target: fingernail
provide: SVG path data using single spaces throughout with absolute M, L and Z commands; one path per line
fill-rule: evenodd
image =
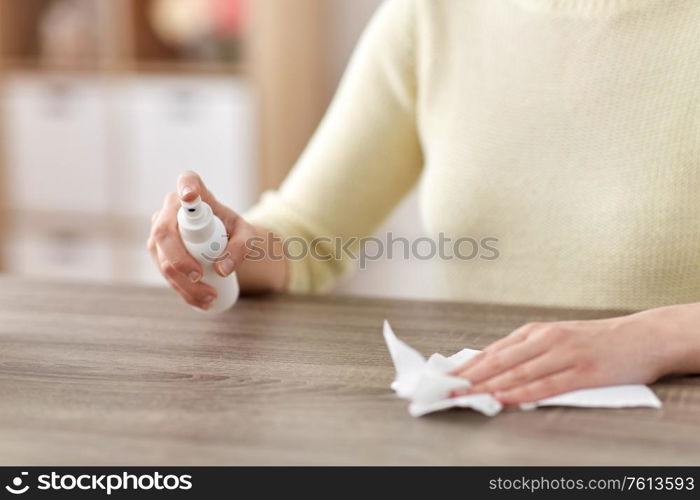
M 219 264 L 219 266 L 220 272 L 225 276 L 229 275 L 233 272 L 234 268 L 234 263 L 231 259 L 227 259 L 223 261 Z
M 185 186 L 182 190 L 181 193 L 181 197 L 185 197 L 188 194 L 192 192 L 192 190 L 189 186 Z
M 197 283 L 201 278 L 201 274 L 199 272 L 193 271 L 191 272 L 190 272 L 188 276 L 193 283 Z
M 207 303 L 211 303 L 214 299 L 215 297 L 212 295 L 208 295 L 204 297 L 204 301 Z

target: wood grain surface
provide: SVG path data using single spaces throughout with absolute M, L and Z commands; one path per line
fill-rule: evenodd
M 613 313 L 434 302 L 395 301 L 333 296 L 321 298 L 266 297 L 242 299 L 234 309 L 220 316 L 208 316 L 185 307 L 167 290 L 129 286 L 72 285 L 0 278 L 0 465 L 196 465 L 219 464 L 475 464 L 548 465 L 597 464 L 700 464 L 700 378 L 694 376 L 663 381 L 653 387 L 664 403 L 663 409 L 595 409 L 549 408 L 526 412 L 511 410 L 490 419 L 470 410 L 452 410 L 417 419 L 408 415 L 406 402 L 396 398 L 388 388 L 394 372 L 380 332 L 383 318 L 389 318 L 397 334 L 426 354 L 437 351 L 448 354 L 464 347 L 481 348 L 526 321 L 603 317 Z

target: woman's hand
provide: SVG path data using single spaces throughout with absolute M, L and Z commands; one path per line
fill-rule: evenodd
M 185 172 L 178 177 L 178 192 L 167 194 L 162 209 L 152 216 L 152 226 L 148 246 L 155 263 L 165 278 L 170 284 L 188 304 L 207 310 L 217 295 L 215 289 L 201 282 L 202 274 L 202 267 L 187 251 L 180 237 L 177 224 L 177 214 L 181 200 L 194 201 L 198 196 L 211 207 L 214 213 L 222 220 L 229 236 L 228 244 L 225 252 L 229 257 L 214 264 L 217 273 L 224 277 L 230 275 L 243 261 L 249 250 L 247 242 L 254 234 L 254 228 L 231 209 L 218 202 L 206 187 L 199 176 L 193 172 Z
M 461 367 L 453 371 L 453 375 L 465 378 L 473 384 L 470 388 L 458 391 L 454 395 L 489 392 L 506 406 L 535 401 L 569 391 L 600 386 L 637 383 L 648 384 L 669 373 L 696 372 L 700 370 L 700 304 L 691 304 L 654 309 L 631 315 L 600 320 L 541 323 L 530 323 L 516 330 L 506 337 L 490 345 L 481 353 Z

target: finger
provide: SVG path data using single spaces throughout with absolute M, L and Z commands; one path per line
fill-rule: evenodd
M 155 226 L 155 224 L 158 219 L 160 215 L 160 210 L 157 210 L 152 214 L 151 219 L 151 232 L 147 240 L 147 247 L 153 257 L 155 250 L 155 241 L 153 237 L 153 229 Z
M 188 278 L 192 282 L 197 282 L 201 279 L 202 273 L 201 265 L 188 253 L 180 237 L 177 226 L 177 212 L 179 205 L 178 197 L 172 192 L 166 198 L 162 209 L 153 227 L 151 237 L 158 249 L 158 264 L 162 271 L 180 273 Z
M 522 342 L 527 339 L 527 338 L 534 328 L 534 324 L 526 324 L 515 330 L 508 335 L 489 345 L 484 350 L 456 369 L 451 371 L 451 374 L 455 376 L 461 376 L 460 374 L 475 367 L 478 364 L 482 363 L 490 354 L 504 349 Z
M 157 245 L 156 247 L 155 240 L 151 237 L 149 237 L 147 243 L 147 247 L 151 256 L 152 259 L 155 265 L 158 270 L 160 267 L 160 263 L 158 260 Z
M 518 328 L 506 336 L 491 344 L 484 349 L 484 352 L 495 352 L 517 344 L 527 339 L 532 332 L 540 327 L 540 324 L 534 323 L 528 323 Z
M 166 278 L 173 290 L 178 293 L 183 300 L 190 305 L 197 307 L 204 310 L 208 310 L 211 306 L 213 302 L 203 302 L 194 297 L 189 291 L 183 288 L 174 280 Z
M 512 389 L 529 383 L 539 379 L 572 367 L 573 365 L 572 360 L 558 355 L 550 351 L 517 365 L 510 369 L 493 377 L 474 385 L 470 388 L 472 393 L 493 393 Z
M 159 247 L 157 241 L 165 241 L 167 246 L 172 240 L 172 232 L 178 230 L 172 227 L 167 218 L 169 211 L 177 206 L 177 197 L 173 194 L 166 196 L 163 210 L 154 214 L 155 223 L 151 236 L 148 240 L 148 248 L 155 265 L 160 269 L 166 280 L 177 293 L 189 304 L 207 310 L 216 296 L 216 291 L 212 287 L 199 283 L 194 283 L 193 280 L 198 282 L 201 275 L 197 270 L 194 275 L 189 273 L 189 282 L 184 280 L 184 274 L 177 270 L 178 266 L 168 264 L 168 258 Z M 167 232 L 164 238 L 161 232 Z M 198 268 L 199 263 L 194 262 Z
M 218 207 L 218 203 L 215 198 L 207 188 L 201 178 L 196 172 L 190 171 L 185 171 L 179 175 L 177 182 L 177 191 L 181 200 L 191 202 L 195 200 L 199 195 L 204 202 L 206 202 L 216 213 L 216 208 Z
M 164 273 L 163 276 L 168 283 L 189 302 L 193 298 L 189 292 L 177 283 L 175 279 L 171 278 Z M 148 242 L 148 246 L 149 252 L 156 268 L 160 269 L 161 267 L 160 257 L 158 249 L 153 239 L 149 238 Z
M 515 405 L 524 403 L 537 401 L 563 393 L 584 388 L 590 386 L 583 381 L 578 373 L 573 369 L 567 369 L 514 388 L 509 390 L 497 392 L 493 396 L 505 405 Z
M 522 342 L 496 352 L 487 353 L 482 360 L 458 373 L 457 376 L 467 379 L 474 385 L 475 385 L 509 371 L 518 366 L 545 352 L 548 346 L 542 343 L 529 341 L 530 342 Z
M 212 287 L 202 282 L 193 282 L 183 274 L 174 270 L 167 265 L 167 258 L 163 256 L 159 248 L 157 248 L 157 261 L 160 263 L 161 271 L 166 279 L 181 296 L 186 301 L 192 305 L 203 307 L 212 303 L 217 296 L 216 290 Z
M 228 276 L 238 268 L 250 251 L 247 243 L 254 234 L 251 226 L 239 216 L 232 219 L 227 222 L 231 227 L 227 227 L 230 237 L 225 251 L 222 255 L 222 259 L 215 263 L 214 267 L 217 273 L 224 277 Z

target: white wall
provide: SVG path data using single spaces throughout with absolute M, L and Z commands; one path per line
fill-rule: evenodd
M 431 262 L 412 260 L 408 261 L 383 259 L 369 263 L 365 270 L 358 270 L 355 275 L 341 285 L 339 292 L 352 294 L 414 298 L 435 298 L 434 286 L 429 277 L 433 275 Z M 359 36 L 375 10 L 381 4 L 381 0 L 329 0 L 330 6 L 329 31 L 333 36 L 328 49 L 329 65 L 329 84 L 336 87 Z M 378 232 L 381 236 L 391 230 L 395 236 L 402 236 L 411 240 L 422 236 L 417 199 L 415 191 L 404 200 Z
M 328 31 L 332 36 L 328 47 L 329 67 L 329 81 L 333 88 L 336 86 L 345 68 L 348 59 L 362 31 L 376 9 L 381 4 L 383 0 L 327 0 L 329 5 L 329 22 Z

